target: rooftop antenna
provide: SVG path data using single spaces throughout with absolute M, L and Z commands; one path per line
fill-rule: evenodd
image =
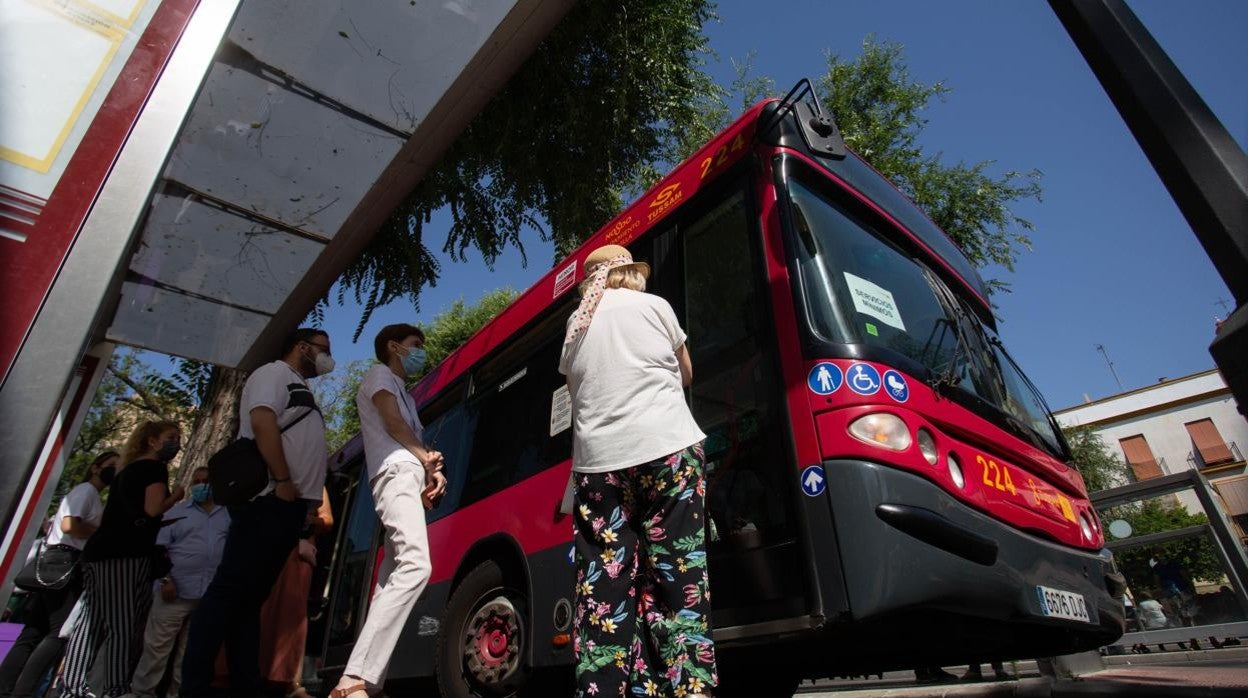
M 1222 317 L 1217 320 L 1221 321 L 1228 317 L 1231 311 L 1229 303 L 1226 299 L 1219 299 L 1214 303 L 1222 307 L 1223 313 Z
M 1110 370 L 1119 388 L 1120 392 L 1125 392 L 1121 382 L 1115 371 L 1113 363 L 1108 356 L 1107 352 L 1102 344 L 1095 344 L 1094 347 L 1102 355 Z

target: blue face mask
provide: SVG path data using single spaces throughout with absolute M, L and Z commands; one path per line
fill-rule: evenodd
M 408 376 L 413 376 L 419 373 L 426 363 L 427 357 L 427 353 L 423 348 L 417 347 L 410 347 L 407 354 L 401 358 L 402 367 Z
M 207 483 L 199 483 L 191 486 L 190 490 L 191 498 L 194 503 L 199 504 L 203 503 L 212 497 L 211 485 Z

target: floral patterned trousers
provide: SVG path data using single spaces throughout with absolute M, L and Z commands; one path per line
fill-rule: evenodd
M 576 589 L 575 646 L 578 697 L 684 696 L 709 691 L 717 682 L 713 643 L 710 634 L 710 594 L 705 546 L 705 492 L 702 444 L 696 444 L 681 452 L 634 467 L 606 473 L 573 473 L 577 509 L 575 515 Z

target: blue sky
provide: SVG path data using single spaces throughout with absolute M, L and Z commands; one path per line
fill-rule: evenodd
M 997 297 L 1003 339 L 1055 410 L 1119 391 L 1095 344 L 1104 344 L 1125 390 L 1214 367 L 1207 350 L 1223 300 L 1233 309 L 1233 299 L 1100 86 L 1045 2 L 980 0 L 833 2 L 797 0 L 770 3 L 724 0 L 719 5 L 720 22 L 706 28 L 719 59 L 708 68 L 725 85 L 734 75 L 730 61 L 755 50 L 754 73 L 773 77 L 783 90 L 803 76 L 816 77 L 824 72 L 826 51 L 853 57 L 867 34 L 903 44 L 913 78 L 926 82 L 944 81 L 953 90 L 944 103 L 932 104 L 921 143 L 950 162 L 994 160 L 993 171 L 1040 169 L 1043 174 L 1043 202 L 1024 202 L 1015 210 L 1035 224 L 1033 252 L 1022 253 L 1014 273 L 987 270 L 1012 284 L 1014 292 Z M 1248 144 L 1248 41 L 1248 3 L 1235 0 L 1130 0 L 1131 6 L 1241 145 Z M 391 321 L 426 322 L 457 297 L 471 302 L 487 291 L 507 285 L 520 291 L 534 282 L 552 263 L 552 250 L 533 235 L 526 245 L 528 268 L 511 249 L 489 271 L 475 254 L 465 264 L 443 259 L 443 280 L 423 293 L 419 312 L 404 300 L 376 312 L 359 343 L 349 343 L 360 312 L 354 307 L 332 307 L 326 319 L 339 362 L 371 356 L 371 336 Z M 446 230 L 436 217 L 428 231 Z

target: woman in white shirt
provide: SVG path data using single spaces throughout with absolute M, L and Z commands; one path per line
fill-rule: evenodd
M 685 402 L 683 387 L 691 383 L 692 369 L 684 333 L 666 300 L 644 292 L 650 266 L 634 262 L 626 248 L 609 244 L 592 252 L 585 261 L 581 304 L 569 319 L 559 368 L 567 377 L 573 409 L 573 480 L 575 486 L 576 632 L 578 696 L 632 696 L 635 688 L 647 695 L 709 696 L 717 680 L 709 620 L 711 608 L 705 544 L 705 492 L 702 443 L 705 438 Z
M 0 698 L 25 698 L 31 696 L 48 670 L 58 664 L 64 649 L 65 641 L 60 632 L 76 603 L 81 591 L 80 576 L 76 573 L 70 584 L 59 590 L 31 591 L 24 615 L 24 628 L 0 665 Z M 69 491 L 61 501 L 44 540 L 44 546 L 64 545 L 82 550 L 87 540 L 100 524 L 104 508 L 100 494 L 114 479 L 120 455 L 114 451 L 105 451 L 97 456 L 88 468 L 86 479 Z

